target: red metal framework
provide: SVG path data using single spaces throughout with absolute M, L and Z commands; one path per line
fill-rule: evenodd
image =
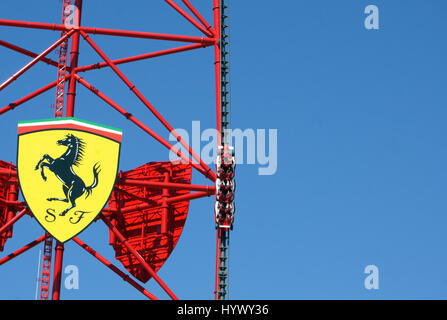
M 181 183 L 190 185 L 191 179 L 191 166 L 184 164 L 174 164 L 170 162 L 157 162 L 144 165 L 130 171 L 120 173 L 119 180 L 109 202 L 109 209 L 106 214 L 114 227 L 124 235 L 156 273 L 167 259 L 174 248 L 180 236 L 186 221 L 189 205 L 187 198 L 190 194 L 189 190 L 161 188 L 157 186 L 149 186 L 152 182 L 177 184 Z M 151 277 L 150 273 L 146 270 L 136 258 L 130 255 L 126 247 L 116 239 L 115 235 L 111 230 L 109 242 L 115 250 L 115 256 L 131 274 L 144 283 L 148 281 Z
M 0 86 L 0 92 L 38 63 L 42 62 L 57 68 L 57 80 L 49 83 L 0 109 L 0 115 L 11 111 L 52 88 L 56 88 L 55 117 L 62 117 L 64 112 L 64 96 L 67 80 L 68 84 L 65 117 L 73 117 L 75 112 L 75 100 L 78 82 L 134 124 L 183 160 L 183 164 L 166 162 L 149 163 L 130 171 L 121 173 L 108 206 L 99 217 L 110 230 L 110 243 L 115 250 L 116 257 L 135 278 L 143 282 L 153 278 L 173 300 L 178 298 L 156 273 L 172 251 L 178 239 L 186 219 L 190 200 L 206 197 L 216 194 L 217 175 L 173 128 L 173 127 L 119 68 L 121 64 L 213 46 L 215 57 L 214 63 L 216 80 L 216 124 L 218 136 L 218 146 L 224 146 L 226 142 L 222 133 L 228 126 L 227 95 L 227 85 L 228 61 L 223 57 L 222 44 L 227 40 L 222 32 L 227 26 L 222 21 L 225 0 L 210 0 L 214 14 L 214 26 L 210 25 L 188 0 L 181 0 L 192 15 L 172 0 L 164 0 L 202 33 L 202 37 L 88 27 L 81 25 L 82 0 L 63 0 L 63 24 L 56 24 L 0 19 L 0 26 L 59 31 L 62 36 L 39 55 L 16 45 L 0 40 L 0 45 L 33 59 Z M 79 74 L 101 68 L 110 68 L 142 103 L 178 141 L 187 150 L 185 154 L 83 78 Z M 0 252 L 8 236 L 12 236 L 12 225 L 28 212 L 25 203 L 17 202 L 17 174 L 13 165 L 0 162 Z M 113 60 L 96 44 L 90 35 L 101 35 L 182 42 L 187 44 L 169 49 Z M 76 237 L 72 240 L 151 300 L 157 298 L 125 273 L 108 261 L 91 247 Z M 52 299 L 59 299 L 64 248 L 62 244 L 56 242 Z M 44 241 L 48 259 L 43 262 L 46 269 L 51 258 L 50 246 L 52 239 L 46 234 L 0 260 L 0 266 Z M 103 62 L 92 65 L 78 66 L 80 37 L 102 58 Z M 214 185 L 191 185 L 192 168 L 211 181 Z M 226 292 L 217 288 L 222 285 L 216 269 L 216 298 L 227 298 Z M 43 299 L 49 297 L 50 285 L 42 277 Z M 59 47 L 59 60 L 55 61 L 45 56 Z M 219 248 L 216 253 L 216 267 L 222 264 L 222 252 Z M 218 248 L 221 242 L 222 229 L 218 227 Z M 66 23 L 70 14 L 75 14 L 73 23 Z M 68 61 L 68 48 L 70 44 L 70 55 Z

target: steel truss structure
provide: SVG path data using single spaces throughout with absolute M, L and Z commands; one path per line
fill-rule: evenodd
M 202 37 L 89 27 L 81 25 L 83 0 L 63 0 L 62 23 L 58 24 L 0 19 L 0 26 L 60 31 L 61 37 L 40 54 L 35 53 L 15 44 L 0 40 L 0 45 L 33 59 L 0 85 L 0 92 L 39 62 L 57 67 L 57 80 L 49 83 L 0 109 L 0 115 L 10 111 L 56 87 L 55 116 L 74 117 L 77 85 L 82 85 L 158 142 L 173 152 L 212 183 L 211 185 L 194 185 L 186 180 L 175 180 L 175 176 L 165 163 L 149 164 L 144 168 L 164 170 L 159 179 L 142 174 L 135 179 L 123 176 L 119 178 L 108 207 L 98 217 L 110 230 L 110 244 L 114 245 L 118 255 L 120 250 L 124 250 L 134 258 L 125 267 L 132 271 L 138 266 L 139 274 L 147 280 L 153 278 L 171 299 L 179 299 L 157 274 L 155 264 L 144 256 L 132 240 L 126 236 L 122 221 L 124 212 L 142 214 L 149 208 L 160 208 L 160 234 L 172 239 L 174 232 L 170 231 L 169 218 L 174 219 L 169 209 L 178 203 L 215 195 L 216 199 L 214 210 L 217 239 L 216 244 L 215 299 L 228 299 L 228 272 L 229 232 L 233 228 L 234 212 L 234 153 L 228 137 L 230 122 L 230 81 L 228 0 L 211 0 L 214 21 L 212 27 L 188 0 L 181 0 L 192 15 L 172 0 L 164 1 L 202 33 Z M 218 134 L 218 153 L 215 172 L 204 162 L 118 67 L 123 64 L 207 47 L 214 47 L 214 57 L 216 100 L 216 126 Z M 185 154 L 79 75 L 100 68 L 110 68 L 116 75 L 189 153 Z M 49 234 L 44 235 L 0 259 L 0 266 L 41 243 L 44 242 L 40 299 L 49 299 L 52 286 L 51 299 L 59 300 L 64 250 L 63 244 L 53 240 Z M 26 215 L 32 217 L 26 203 L 18 201 L 18 183 L 16 167 L 12 164 L 0 160 L 0 251 L 3 251 L 5 241 L 13 236 L 13 224 Z M 188 44 L 169 49 L 113 60 L 96 44 L 90 35 L 101 35 L 182 42 Z M 125 272 L 121 270 L 76 236 L 73 241 L 144 295 L 150 299 L 158 299 Z M 103 62 L 91 65 L 78 65 L 79 44 L 82 39 L 102 58 Z M 121 193 L 146 202 L 142 204 L 120 207 L 117 199 Z M 60 60 L 56 61 L 45 56 L 58 48 Z M 144 188 L 143 196 L 134 194 L 131 187 Z M 74 13 L 73 23 L 66 23 Z M 55 252 L 53 264 L 52 259 L 53 248 Z M 52 285 L 50 281 L 53 266 Z M 166 259 L 170 252 L 164 253 Z M 148 195 L 147 190 L 155 193 Z

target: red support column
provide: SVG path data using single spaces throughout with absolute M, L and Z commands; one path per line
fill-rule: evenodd
M 18 199 L 18 193 L 17 188 L 15 184 L 11 184 L 9 187 L 7 200 L 9 201 L 16 202 Z M 7 221 L 11 221 L 14 217 L 16 212 L 16 208 L 14 206 L 10 206 L 8 211 L 7 220 Z M 8 231 L 5 237 L 12 238 L 13 231 L 12 226 Z

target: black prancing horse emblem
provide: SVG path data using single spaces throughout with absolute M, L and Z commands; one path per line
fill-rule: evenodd
M 79 166 L 84 154 L 85 143 L 79 138 L 71 134 L 67 134 L 65 139 L 56 141 L 58 145 L 66 146 L 67 148 L 66 152 L 58 158 L 54 159 L 46 153 L 35 166 L 35 170 L 41 169 L 41 175 L 44 181 L 48 180 L 44 172 L 45 167 L 52 171 L 62 183 L 63 191 L 65 195 L 65 199 L 55 198 L 47 198 L 47 201 L 60 201 L 70 203 L 70 207 L 69 207 L 59 214 L 59 216 L 65 216 L 67 212 L 76 207 L 76 200 L 86 192 L 86 198 L 91 194 L 93 189 L 98 185 L 98 176 L 101 170 L 99 165 L 97 162 L 93 167 L 94 182 L 90 186 L 86 186 L 84 182 L 73 170 L 72 166 Z

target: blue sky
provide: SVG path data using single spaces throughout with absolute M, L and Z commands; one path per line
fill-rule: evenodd
M 445 1 L 324 0 L 275 2 L 273 1 L 231 1 L 232 79 L 232 124 L 233 128 L 278 129 L 278 170 L 274 176 L 258 176 L 259 165 L 239 165 L 237 169 L 237 212 L 234 230 L 231 235 L 230 272 L 230 298 L 235 299 L 446 299 L 447 238 L 445 146 L 447 109 L 445 24 L 447 8 Z M 122 70 L 175 127 L 189 129 L 193 120 L 200 120 L 202 129 L 215 126 L 213 58 L 212 47 L 172 56 L 120 66 Z M 211 198 L 193 201 L 184 231 L 175 250 L 159 274 L 178 296 L 185 299 L 213 299 L 214 285 L 215 233 Z M 82 25 L 200 36 L 199 32 L 162 1 L 129 2 L 85 0 Z M 75 117 L 122 128 L 124 132 L 121 169 L 128 170 L 147 162 L 168 159 L 169 152 L 79 85 Z M 80 290 L 61 290 L 63 299 L 139 299 L 144 297 L 72 243 L 67 243 L 63 264 L 79 266 Z M 0 299 L 34 299 L 39 246 L 0 268 Z M 0 117 L 1 160 L 15 160 L 17 121 L 52 117 L 53 90 Z M 109 69 L 83 75 L 89 81 L 167 139 L 168 133 Z M 5 0 L 0 3 L 0 18 L 59 23 L 60 5 Z M 151 40 L 115 38 L 92 36 L 106 54 L 115 59 L 178 45 Z M 40 64 L 0 94 L 0 108 L 56 78 L 55 68 Z M 0 27 L 0 38 L 34 51 L 42 51 L 58 38 L 58 32 Z M 7 242 L 4 255 L 43 234 L 35 220 L 26 217 L 15 225 L 15 237 Z M 105 226 L 98 221 L 79 236 L 108 259 L 114 259 Z M 28 62 L 28 58 L 0 47 L 0 80 L 4 80 Z M 364 28 L 365 6 L 375 4 L 380 10 L 380 30 L 368 30 Z M 375 264 L 379 270 L 380 290 L 365 290 L 364 267 Z M 98 63 L 101 59 L 83 42 L 81 46 L 80 64 Z M 194 0 L 194 4 L 210 22 L 212 1 Z M 161 298 L 167 297 L 153 280 L 145 287 Z M 207 183 L 199 174 L 194 174 L 193 183 Z

